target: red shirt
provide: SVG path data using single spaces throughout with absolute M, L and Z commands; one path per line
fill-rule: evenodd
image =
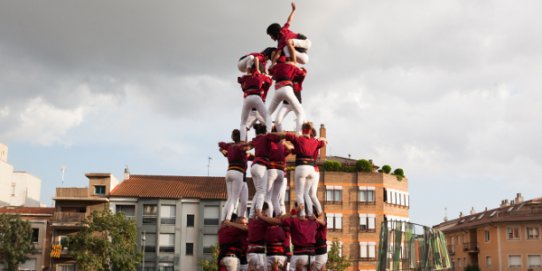
M 314 245 L 316 242 L 316 231 L 319 223 L 313 220 L 308 219 L 302 220 L 292 217 L 282 219 L 282 223 L 290 228 L 292 243 L 296 246 L 301 246 L 301 247 Z
M 271 146 L 269 158 L 270 162 L 269 168 L 272 169 L 279 169 L 284 171 L 286 164 L 286 159 L 287 155 L 291 152 L 280 142 L 271 142 Z
M 233 227 L 227 226 L 223 226 L 218 231 L 218 240 L 220 248 L 220 253 L 223 255 L 228 253 L 232 253 L 240 256 L 243 252 L 242 245 L 242 241 L 246 235 L 246 231 Z
M 260 219 L 256 218 L 257 219 L 250 219 L 248 225 L 248 235 L 247 240 L 249 244 L 263 245 L 265 240 L 266 233 L 268 225 L 266 222 Z
M 271 142 L 278 142 L 281 140 L 279 136 L 271 134 L 265 134 L 263 135 L 258 135 L 253 139 L 251 143 L 254 147 L 255 153 L 254 163 L 260 164 L 268 166 L 269 162 L 269 158 L 271 151 Z
M 327 253 L 327 222 L 324 222 L 324 225 L 318 223 L 318 226 L 316 234 L 316 249 L 315 251 L 317 255 L 319 255 Z
M 297 156 L 309 158 L 313 158 L 318 149 L 324 146 L 326 144 L 322 141 L 319 141 L 316 139 L 304 136 L 298 136 L 292 133 L 287 133 L 285 137 L 288 141 L 292 142 L 294 146 L 294 152 L 296 155 L 296 159 L 298 158 Z
M 281 29 L 279 33 L 277 48 L 277 50 L 281 50 L 285 47 L 288 40 L 293 39 L 297 39 L 298 37 L 298 33 L 293 32 L 290 30 L 289 29 L 290 25 L 289 23 L 285 23 L 283 27 Z
M 247 166 L 247 159 L 248 159 L 246 150 L 244 148 L 244 144 L 242 144 L 219 142 L 218 144 L 220 148 L 227 151 L 228 166 L 228 170 L 235 170 L 245 173 Z
M 300 92 L 302 89 L 302 84 L 306 76 L 307 72 L 305 68 L 300 68 L 300 72 L 301 71 L 298 75 L 296 75 L 292 81 L 293 83 L 293 90 L 296 92 Z
M 294 65 L 285 63 L 276 63 L 268 72 L 272 75 L 272 79 L 276 81 L 275 88 L 277 89 L 285 85 L 293 85 L 293 81 L 301 76 L 305 76 L 306 72 Z M 279 82 L 284 81 L 283 84 Z
M 261 73 L 256 72 L 249 75 L 245 75 L 241 77 L 238 77 L 238 83 L 240 83 L 245 97 L 249 95 L 257 95 L 261 97 L 266 97 L 268 91 L 272 83 L 271 78 Z

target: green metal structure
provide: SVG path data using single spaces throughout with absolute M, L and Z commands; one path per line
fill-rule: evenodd
M 403 221 L 384 221 L 381 225 L 380 239 L 379 244 L 379 252 L 378 271 L 414 270 L 419 271 L 442 270 L 447 270 L 451 268 L 451 263 L 447 249 L 445 236 L 441 231 L 425 226 Z

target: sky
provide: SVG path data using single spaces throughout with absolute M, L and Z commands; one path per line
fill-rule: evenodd
M 312 42 L 303 93 L 303 105 L 308 119 L 327 128 L 328 155 L 372 159 L 375 164 L 403 168 L 408 178 L 411 198 L 410 221 L 426 225 L 439 224 L 445 215 L 452 219 L 473 209 L 496 208 L 503 199 L 513 199 L 518 192 L 528 199 L 542 196 L 538 175 L 542 169 L 542 93 L 539 86 L 542 69 L 542 20 L 539 15 L 541 1 L 418 0 L 408 1 L 341 1 L 305 0 L 298 2 L 291 29 L 309 36 Z M 55 187 L 87 186 L 86 172 L 110 172 L 121 180 L 125 166 L 134 174 L 220 176 L 225 174 L 226 161 L 217 150 L 216 142 L 229 139 L 230 131 L 239 127 L 242 94 L 236 80 L 240 74 L 236 65 L 240 56 L 276 45 L 264 32 L 269 23 L 284 23 L 290 10 L 289 1 L 147 1 L 117 0 L 73 1 L 69 0 L 33 1 L 2 0 L 0 5 L 0 142 L 9 146 L 9 162 L 18 170 L 28 172 L 42 179 L 42 202 L 51 205 Z M 285 122 L 286 129 L 295 127 L 291 115 Z

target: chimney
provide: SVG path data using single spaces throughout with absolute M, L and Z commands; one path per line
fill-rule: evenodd
M 325 161 L 326 159 L 326 155 L 327 145 L 320 149 L 320 155 L 319 159 L 322 161 Z M 319 131 L 319 137 L 322 138 L 326 138 L 327 140 L 326 133 L 326 129 L 324 125 L 325 124 L 321 124 Z
M 463 217 L 463 212 L 461 211 L 459 215 L 460 218 Z
M 471 207 L 470 214 L 471 215 L 475 214 L 476 213 L 474 207 Z
M 130 174 L 128 166 L 126 164 L 124 171 L 124 180 L 128 180 L 130 178 Z
M 508 199 L 504 199 L 506 200 L 502 200 L 501 203 L 500 207 L 504 207 L 509 205 L 509 203 Z
M 524 201 L 523 197 L 521 193 L 517 193 L 516 195 L 515 202 L 517 204 L 522 203 Z

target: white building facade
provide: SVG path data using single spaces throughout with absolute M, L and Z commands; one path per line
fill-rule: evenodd
M 8 163 L 8 147 L 0 142 L 0 188 L 0 206 L 15 206 L 40 207 L 41 180 L 38 178 L 24 171 L 14 171 L 14 167 Z

